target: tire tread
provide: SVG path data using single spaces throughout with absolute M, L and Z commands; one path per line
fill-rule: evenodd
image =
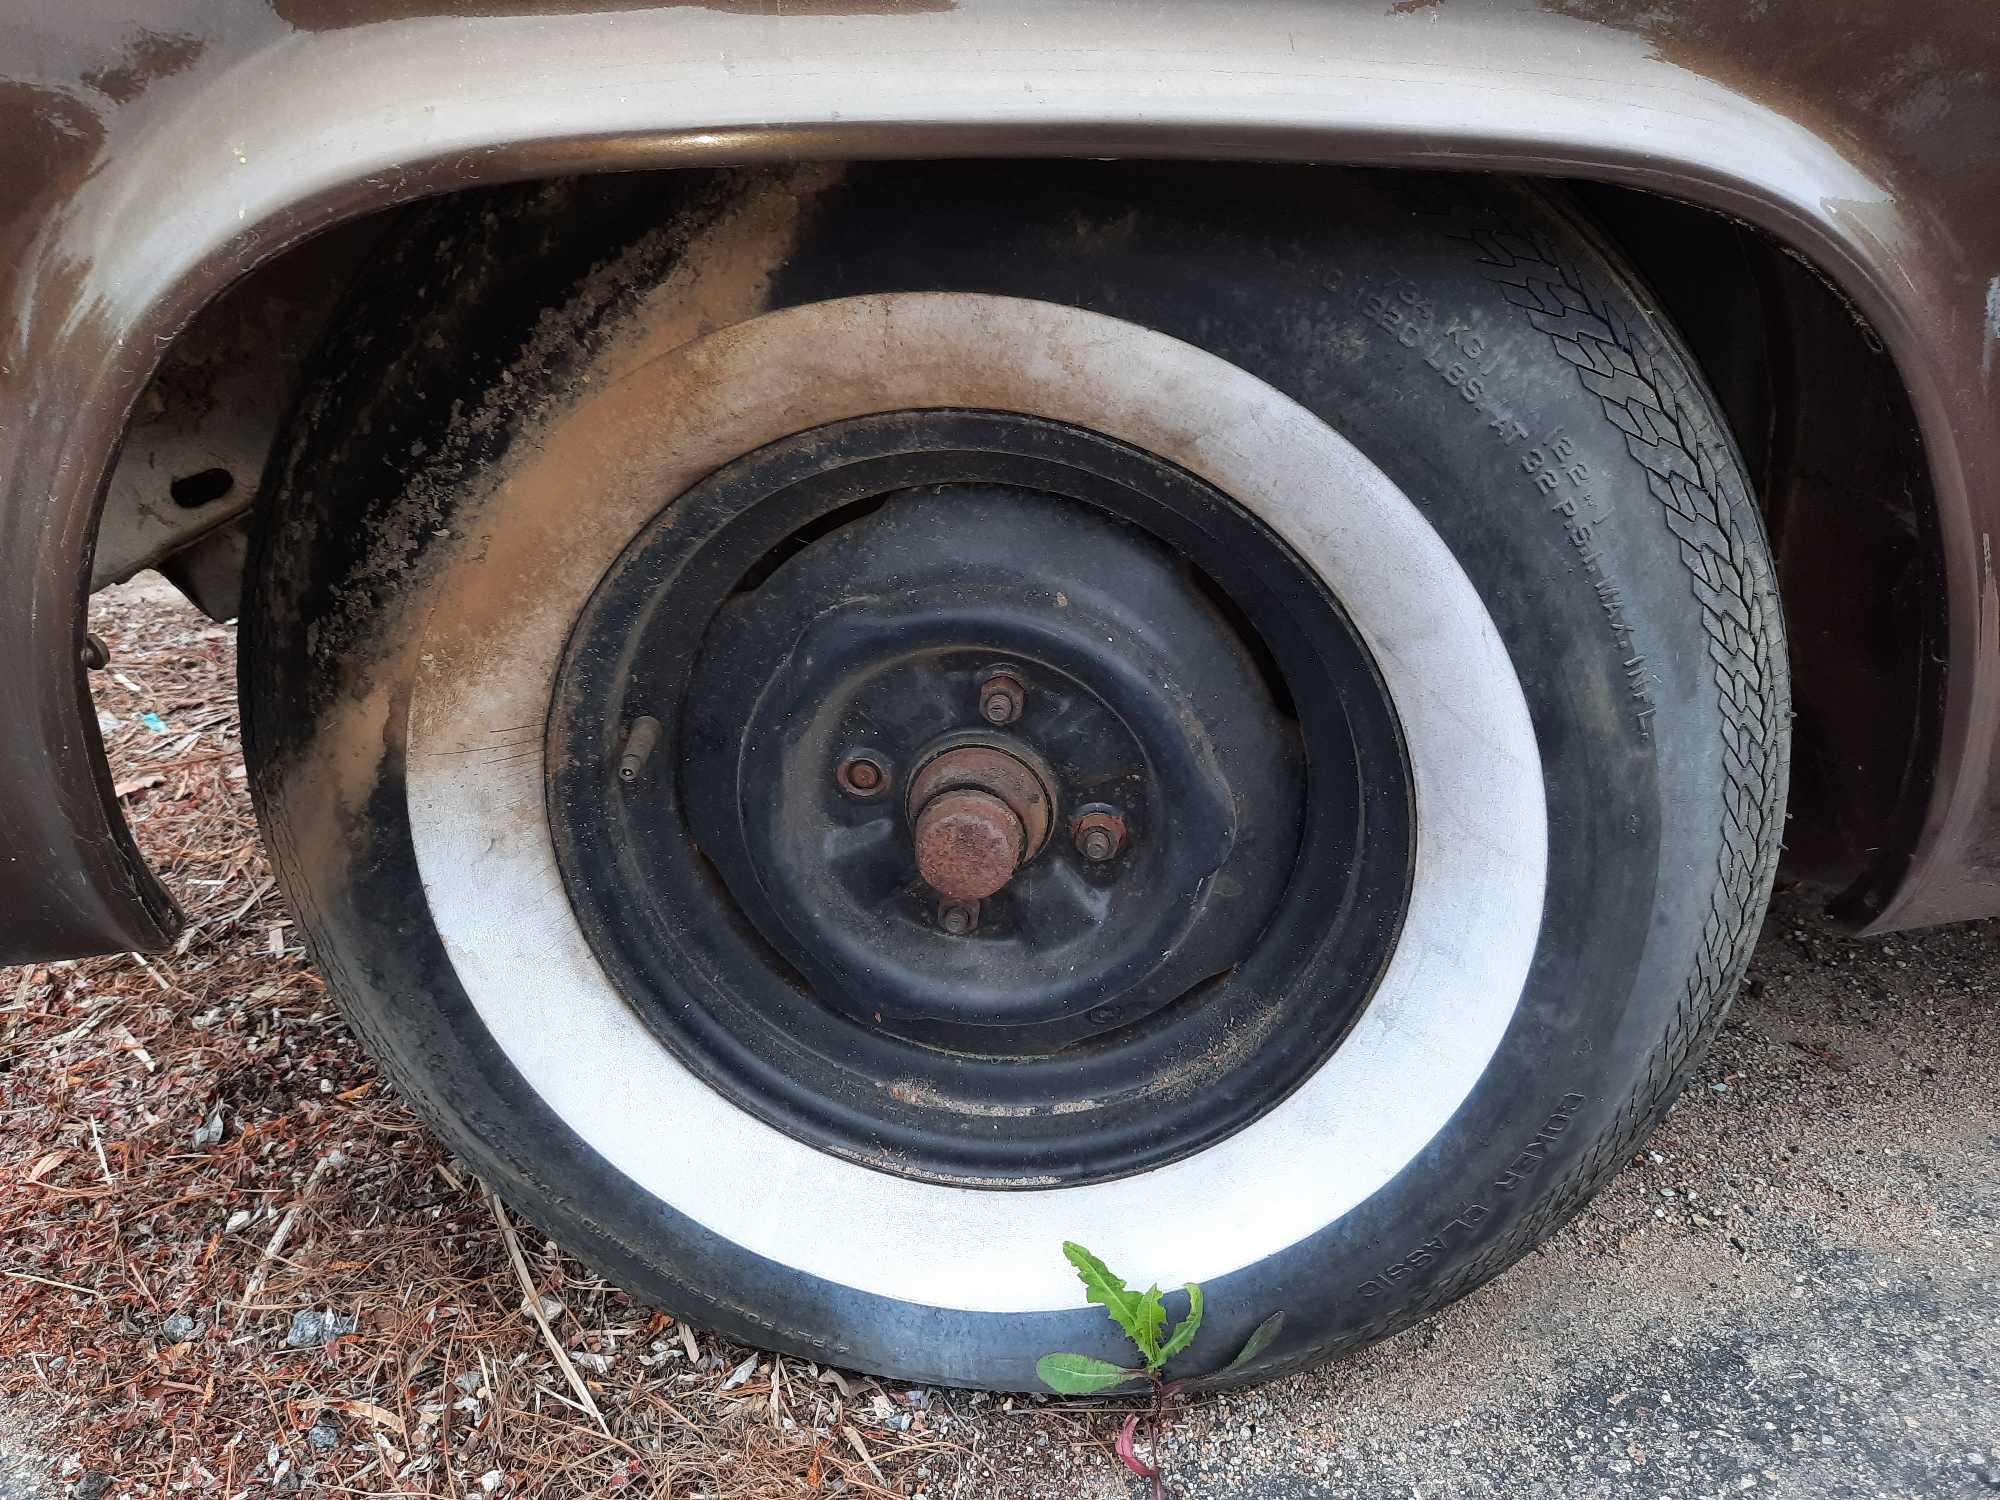
M 1575 1216 L 1637 1148 L 1671 1106 L 1723 1022 L 1761 925 L 1778 859 L 1789 764 L 1789 686 L 1780 615 L 1760 516 L 1730 436 L 1686 351 L 1661 325 L 1632 317 L 1590 279 L 1550 235 L 1500 219 L 1461 235 L 1486 276 L 1571 367 L 1625 441 L 1672 535 L 1700 610 L 1721 717 L 1723 793 L 1720 847 L 1700 947 L 1673 1019 L 1652 1056 L 1648 1075 L 1595 1146 L 1550 1184 L 1532 1208 L 1478 1255 L 1369 1330 L 1369 1338 L 1385 1337 L 1426 1318 L 1495 1277 Z M 1595 246 L 1615 266 L 1609 247 Z

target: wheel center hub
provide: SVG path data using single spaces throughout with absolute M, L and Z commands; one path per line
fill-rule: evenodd
M 927 760 L 911 783 L 908 799 L 917 867 L 925 882 L 947 900 L 974 903 L 1003 889 L 1022 863 L 1040 850 L 1048 835 L 1054 800 L 1047 782 L 1023 759 L 996 744 L 976 741 L 943 750 Z
M 1003 800 L 989 793 L 975 790 L 958 790 L 941 793 L 927 802 L 914 822 L 917 865 L 926 882 L 942 895 L 959 901 L 976 901 L 1000 891 L 1020 864 L 1025 842 L 1021 820 Z
M 746 913 L 827 1004 L 916 1041 L 990 1054 L 1042 1055 L 1149 1014 L 1244 955 L 1281 890 L 1298 835 L 1299 770 L 1252 658 L 1167 549 L 1087 507 L 1007 485 L 959 485 L 898 491 L 799 549 L 724 609 L 697 660 L 682 767 L 697 839 Z

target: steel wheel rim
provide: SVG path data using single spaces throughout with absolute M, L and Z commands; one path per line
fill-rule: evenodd
M 605 473 L 590 424 L 549 434 L 546 449 L 489 502 L 498 567 L 534 587 L 509 599 L 503 635 L 489 580 L 451 580 L 421 643 L 428 664 L 408 710 L 410 821 L 433 916 L 468 994 L 499 1048 L 553 1109 L 640 1188 L 751 1252 L 841 1285 L 932 1305 L 1010 1311 L 1072 1308 L 1079 1296 L 1045 1248 L 1074 1235 L 1138 1273 L 1211 1279 L 1267 1257 L 1331 1222 L 1387 1181 L 1440 1130 L 1479 1077 L 1513 1014 L 1539 926 L 1548 837 L 1533 730 L 1506 650 L 1469 581 L 1409 499 L 1334 430 L 1267 384 L 1187 344 L 1105 316 L 1013 298 L 907 293 L 815 304 L 766 315 L 667 352 L 611 387 L 593 422 L 624 414 L 655 429 Z M 540 801 L 540 760 L 507 750 L 546 704 L 567 628 L 581 598 L 659 502 L 746 448 L 822 422 L 929 404 L 1022 411 L 1094 429 L 1178 463 L 1255 511 L 1325 576 L 1381 667 L 1408 739 L 1418 817 L 1411 899 L 1402 942 L 1348 1041 L 1302 1088 L 1251 1127 L 1194 1156 L 1111 1183 L 997 1194 L 897 1179 L 805 1147 L 727 1105 L 654 1044 L 603 977 L 563 897 Z M 1164 1193 L 1207 1204 L 1209 1211 L 1163 1235 L 1144 1209 Z M 808 1197 L 843 1230 L 826 1236 L 784 1206 Z M 599 523 L 591 536 L 574 525 L 580 510 Z
M 598 959 L 656 1033 L 711 1084 L 780 1130 L 879 1170 L 977 1186 L 1077 1184 L 1143 1170 L 1203 1148 L 1281 1102 L 1343 1038 L 1392 950 L 1408 885 L 1408 775 L 1391 707 L 1353 630 L 1303 561 L 1225 497 L 1180 471 L 1095 434 L 1013 414 L 930 409 L 810 428 L 724 466 L 666 508 L 600 582 L 570 641 L 550 723 L 551 818 L 564 875 Z M 1011 766 L 1035 806 L 1010 819 L 1020 861 L 989 892 L 938 892 L 915 847 L 926 801 L 952 766 Z M 677 726 L 639 784 L 609 774 L 631 722 Z M 1093 861 L 1048 829 L 1049 805 L 1060 819 L 1118 830 L 1119 856 Z M 838 767 L 862 752 L 901 796 L 856 795 Z M 996 675 L 1014 688 L 1001 726 L 979 719 L 977 696 Z M 942 935 L 936 913 L 961 912 L 961 932 Z M 1247 609 L 1225 617 L 1215 597 L 1246 599 Z M 772 538 L 787 560 L 761 566 Z

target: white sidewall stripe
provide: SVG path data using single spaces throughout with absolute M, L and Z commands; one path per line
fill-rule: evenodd
M 1443 541 L 1395 484 L 1326 423 L 1266 383 L 1192 345 L 1114 318 L 1050 303 L 966 294 L 909 293 L 836 300 L 766 314 L 665 352 L 588 397 L 590 420 L 559 424 L 478 518 L 483 540 L 443 571 L 408 715 L 408 797 L 415 848 L 432 917 L 466 993 L 503 1052 L 552 1110 L 622 1174 L 717 1236 L 801 1272 L 868 1293 L 954 1309 L 1012 1314 L 1085 1305 L 1059 1242 L 1078 1238 L 1139 1284 L 1214 1280 L 1280 1251 L 1333 1222 L 1380 1188 L 1438 1134 L 1481 1076 L 1517 1007 L 1540 929 L 1548 848 L 1541 761 L 1517 675 L 1485 606 Z M 920 1183 L 845 1162 L 790 1139 L 712 1092 L 656 1039 L 601 972 L 567 902 L 544 810 L 541 729 L 570 624 L 608 566 L 663 504 L 724 462 L 803 427 L 918 406 L 1007 410 L 1087 427 L 1174 461 L 1254 511 L 1323 576 L 1375 657 L 1404 730 L 1413 773 L 1416 836 L 1410 902 L 1400 943 L 1373 998 L 1338 1052 L 1290 1097 L 1244 1130 L 1192 1157 L 1118 1181 L 1077 1187 L 998 1192 Z M 536 541 L 531 559 L 507 551 L 512 528 Z M 506 593 L 505 631 L 495 628 L 494 590 Z

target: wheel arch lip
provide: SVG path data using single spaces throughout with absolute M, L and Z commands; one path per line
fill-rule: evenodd
M 78 656 L 96 515 L 129 413 L 167 345 L 201 308 L 253 266 L 338 221 L 449 189 L 557 174 L 798 158 L 1015 155 L 1257 158 L 1597 177 L 1692 201 L 1753 222 L 1819 267 L 1872 325 L 1895 358 L 1920 423 L 1933 483 L 1946 608 L 1945 674 L 1927 807 L 1912 845 L 1883 855 L 1901 870 L 1867 918 L 1877 928 L 1982 915 L 2000 907 L 1991 847 L 2000 837 L 1989 763 L 2000 718 L 2000 605 L 1989 536 L 2000 523 L 2000 437 L 1992 389 L 2000 326 L 2000 171 L 1971 152 L 1957 176 L 1927 177 L 1916 167 L 1940 142 L 1914 140 L 1881 109 L 1875 132 L 1817 126 L 1824 104 L 1743 72 L 1720 0 L 1679 7 L 1710 22 L 1708 46 L 1666 47 L 1623 24 L 1497 5 L 1416 10 L 1190 0 L 1165 12 L 1141 51 L 1107 8 L 1033 0 L 891 3 L 785 17 L 676 5 L 626 11 L 548 0 L 543 13 L 457 18 L 422 13 L 429 0 L 356 0 L 347 25 L 296 28 L 251 0 L 169 0 L 139 32 L 117 33 L 38 4 L 31 43 L 0 43 L 0 112 L 69 110 L 73 150 L 0 152 L 12 219 L 0 218 L 0 309 L 0 649 L 16 710 L 0 719 L 0 963 L 164 945 L 178 920 L 119 814 Z M 122 58 L 132 74 L 115 87 L 103 77 Z

